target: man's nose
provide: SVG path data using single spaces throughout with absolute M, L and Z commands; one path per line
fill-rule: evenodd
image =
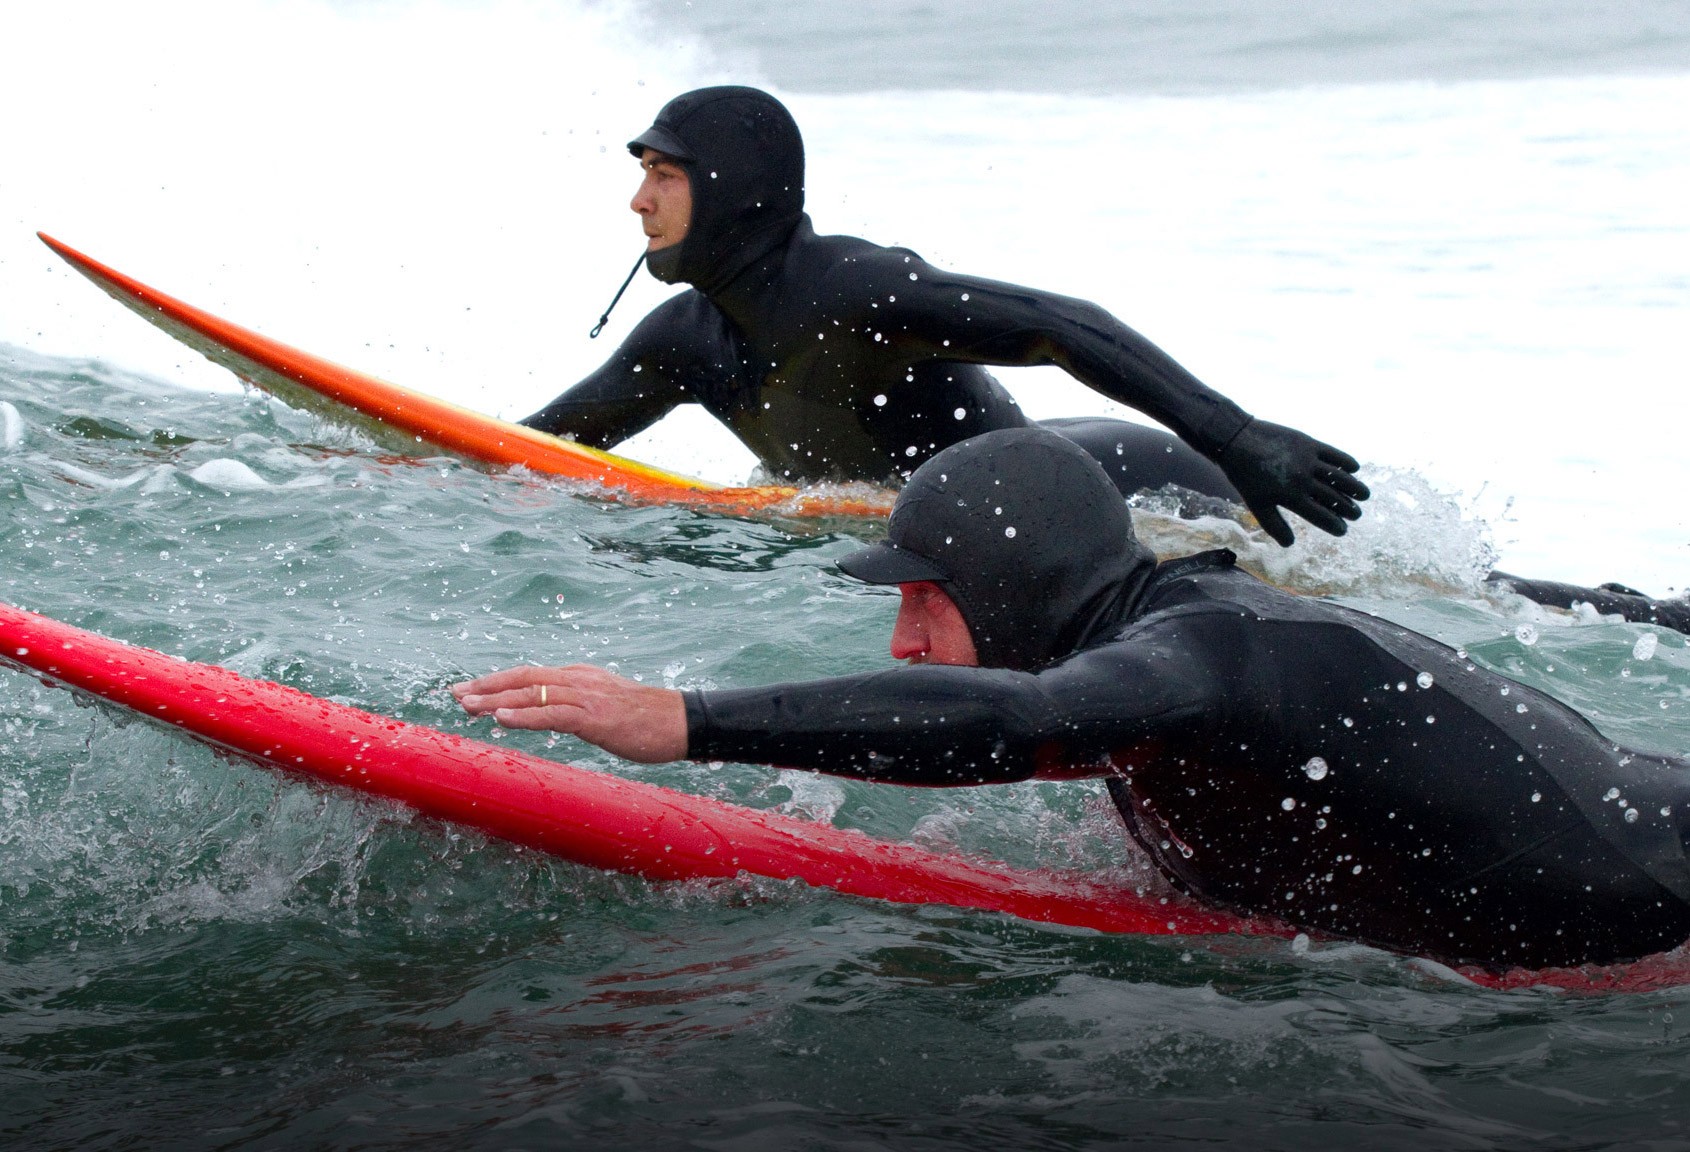
M 890 652 L 893 659 L 901 661 L 926 655 L 929 649 L 928 639 L 925 630 L 905 622 L 901 614 L 891 636 Z

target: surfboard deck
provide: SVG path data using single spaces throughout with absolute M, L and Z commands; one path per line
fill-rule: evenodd
M 194 739 L 259 764 L 402 802 L 429 816 L 452 821 L 589 866 L 665 881 L 749 875 L 805 882 L 851 895 L 909 904 L 936 904 L 1008 914 L 1025 920 L 1120 934 L 1289 933 L 1281 926 L 1104 885 L 1082 875 L 1030 870 L 930 850 L 575 767 L 321 699 L 294 688 L 129 645 L 7 604 L 0 604 L 0 662 L 179 730 Z
M 44 233 L 36 233 L 45 244 L 96 285 L 150 323 L 252 385 L 299 409 L 360 429 L 385 448 L 414 456 L 421 444 L 491 467 L 523 466 L 535 472 L 590 483 L 619 498 L 637 502 L 677 504 L 735 514 L 764 513 L 805 518 L 883 517 L 889 513 L 894 493 L 864 485 L 810 488 L 782 486 L 723 486 L 665 470 L 472 411 L 314 356 L 183 302 L 99 262 Z

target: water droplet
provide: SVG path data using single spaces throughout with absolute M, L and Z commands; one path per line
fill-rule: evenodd
M 1660 815 L 1664 817 L 1671 817 L 1671 810 L 1670 806 L 1663 806 L 1660 810 Z
M 1343 717 L 1342 720 L 1343 725 L 1347 728 L 1353 728 L 1354 722 L 1352 718 L 1348 717 Z
M 876 394 L 873 399 L 874 404 L 878 407 L 884 407 L 888 401 L 888 397 L 884 394 Z
M 1649 661 L 1654 655 L 1658 645 L 1658 637 L 1653 633 L 1646 633 L 1639 637 L 1633 648 L 1632 655 L 1635 660 L 1642 661 Z
M 1352 874 L 1359 875 L 1363 870 L 1363 865 L 1357 864 L 1352 867 Z
M 1532 624 L 1522 624 L 1515 630 L 1515 636 L 1519 643 L 1526 646 L 1535 645 L 1539 637 L 1537 629 Z
M 1541 792 L 1534 791 L 1530 798 L 1533 803 L 1541 802 L 1542 796 Z
M 1428 672 L 1421 671 L 1416 678 L 1417 685 L 1422 689 L 1428 689 L 1433 686 L 1434 680 L 1433 675 Z
M 1315 825 L 1317 829 L 1325 829 L 1328 823 L 1325 818 L 1317 818 Z
M 1528 711 L 1528 707 L 1524 702 L 1516 704 L 1515 709 L 1517 713 L 1523 714 Z
M 953 413 L 955 419 L 959 421 L 964 420 L 966 416 L 966 409 L 958 406 Z
M 1612 801 L 1616 799 L 1621 795 L 1620 791 L 1616 786 L 1608 790 L 1603 796 L 1603 801 Z
M 1639 818 L 1639 811 L 1635 808 L 1627 808 L 1624 814 L 1624 820 L 1628 823 L 1635 823 Z
M 1006 526 L 1004 535 L 1009 538 L 1014 538 L 1016 535 L 1016 528 L 1013 526 Z
M 1400 681 L 1397 685 L 1397 690 L 1405 692 L 1407 689 L 1407 681 Z
M 1296 806 L 1296 802 L 1294 798 L 1287 797 L 1281 801 L 1281 806 L 1284 811 L 1292 811 Z
M 1315 756 L 1308 760 L 1303 767 L 1303 771 L 1308 778 L 1315 781 L 1323 780 L 1328 774 L 1329 767 L 1326 761 L 1320 756 Z
M 970 299 L 969 293 L 965 292 L 961 294 L 961 300 L 966 301 Z

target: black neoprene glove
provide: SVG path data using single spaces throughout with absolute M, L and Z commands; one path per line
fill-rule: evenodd
M 1360 466 L 1352 456 L 1293 429 L 1252 418 L 1216 456 L 1216 463 L 1222 468 L 1264 530 L 1282 546 L 1291 546 L 1295 535 L 1278 509 L 1291 511 L 1323 531 L 1340 536 L 1347 532 L 1346 520 L 1353 521 L 1362 516 L 1358 502 L 1369 498 L 1369 488 L 1353 475 Z

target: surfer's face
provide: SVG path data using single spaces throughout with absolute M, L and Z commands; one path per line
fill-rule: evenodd
M 643 171 L 643 179 L 629 206 L 641 217 L 643 231 L 648 239 L 647 251 L 655 251 L 680 243 L 685 237 L 690 225 L 692 210 L 690 179 L 685 168 L 678 162 L 650 147 L 642 151 L 640 163 Z
M 890 648 L 893 658 L 915 664 L 978 666 L 978 659 L 970 630 L 958 607 L 938 584 L 930 582 L 900 583 L 901 606 L 893 631 Z

